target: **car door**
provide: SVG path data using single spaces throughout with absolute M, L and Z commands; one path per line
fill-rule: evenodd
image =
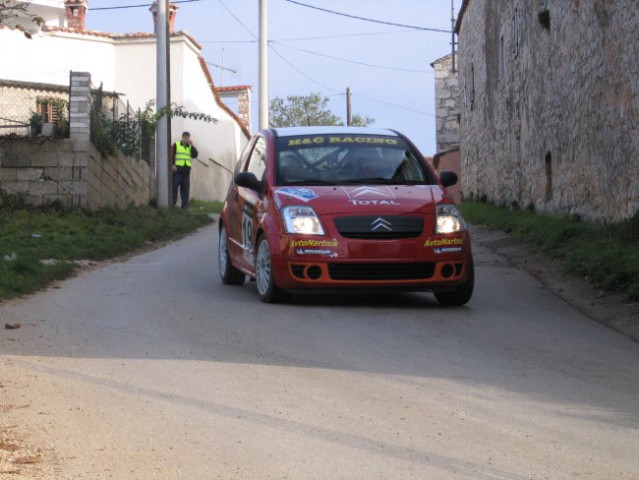
M 243 269 L 251 272 L 254 270 L 255 252 L 256 216 L 261 200 L 261 193 L 248 188 L 236 186 L 237 192 L 237 209 L 234 215 L 239 222 L 238 229 L 239 236 L 238 243 L 241 249 L 241 255 L 237 257 L 238 261 L 236 266 Z M 264 137 L 258 136 L 255 141 L 254 145 L 242 171 L 253 173 L 257 179 L 263 182 L 265 178 L 266 170 L 266 141 Z
M 238 161 L 233 173 L 233 178 L 230 184 L 226 199 L 226 206 L 225 225 L 228 236 L 228 244 L 229 252 L 233 260 L 233 265 L 238 266 L 238 259 L 243 255 L 242 224 L 242 214 L 243 200 L 239 194 L 239 188 L 235 182 L 235 176 L 240 172 L 245 171 L 248 160 L 255 144 L 256 138 L 254 137 L 249 142 L 243 151 Z

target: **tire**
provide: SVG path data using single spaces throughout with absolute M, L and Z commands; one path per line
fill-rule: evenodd
M 223 284 L 230 285 L 242 285 L 245 280 L 245 274 L 234 266 L 231 261 L 228 246 L 228 235 L 224 226 L 222 226 L 220 230 L 218 250 L 218 255 L 219 273 Z
M 272 264 L 272 258 L 267 239 L 262 234 L 258 240 L 257 244 L 255 266 L 255 278 L 258 293 L 262 302 L 267 303 L 277 303 L 285 300 L 287 296 L 284 291 L 279 288 L 275 283 Z
M 469 274 L 465 282 L 452 291 L 434 293 L 437 300 L 441 305 L 450 306 L 460 306 L 465 304 L 472 298 L 474 287 L 474 264 L 471 257 L 469 269 Z

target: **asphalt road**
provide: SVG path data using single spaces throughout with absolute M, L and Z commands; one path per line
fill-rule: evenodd
M 166 247 L 88 271 L 28 299 L 0 305 L 1 323 L 21 323 L 21 329 L 0 332 L 0 432 L 11 432 L 34 451 L 35 461 L 14 465 L 16 453 L 0 441 L 0 472 L 4 478 L 93 479 L 478 479 L 482 480 L 639 479 L 639 344 L 585 317 L 530 276 L 483 247 L 476 248 L 476 294 L 464 308 L 441 308 L 430 294 L 296 296 L 289 305 L 262 305 L 251 282 L 241 287 L 222 286 L 217 274 L 217 227 L 210 227 Z

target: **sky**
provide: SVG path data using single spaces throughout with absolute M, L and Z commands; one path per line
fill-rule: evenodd
M 375 118 L 374 126 L 398 130 L 408 136 L 426 156 L 436 153 L 434 73 L 430 63 L 451 52 L 451 15 L 457 16 L 462 0 L 453 0 L 454 11 L 449 0 L 276 0 L 267 0 L 269 85 L 269 98 L 317 93 L 329 98 L 329 109 L 346 121 L 346 89 L 350 86 L 352 113 Z M 258 66 L 259 0 L 192 0 L 177 4 L 176 30 L 186 31 L 204 47 L 202 52 L 217 86 L 252 85 L 252 131 L 258 130 Z M 90 0 L 86 29 L 116 33 L 153 32 L 153 21 L 147 7 L 101 10 L 99 8 L 149 4 L 152 0 Z M 351 16 L 403 25 L 397 26 L 356 19 Z M 322 11 L 318 8 L 346 14 L 352 17 Z

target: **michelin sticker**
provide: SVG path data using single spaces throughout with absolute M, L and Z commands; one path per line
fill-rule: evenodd
M 296 249 L 295 252 L 298 255 L 318 255 L 327 256 L 335 259 L 338 255 L 337 253 L 327 249 Z
M 278 194 L 285 195 L 307 202 L 316 198 L 317 196 L 314 191 L 306 188 L 292 187 L 285 187 L 277 190 L 276 193 Z

